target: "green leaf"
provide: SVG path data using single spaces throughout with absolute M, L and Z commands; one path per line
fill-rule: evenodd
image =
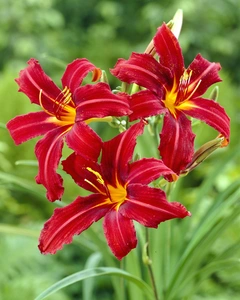
M 221 260 L 217 260 L 213 262 L 210 263 L 196 272 L 197 273 L 193 274 L 193 277 L 199 276 L 200 276 L 200 278 L 198 277 L 198 282 L 199 284 L 206 278 L 213 273 L 219 270 L 224 270 L 222 269 L 236 267 L 240 268 L 240 260 L 236 258 L 228 258 L 230 259 Z
M 17 165 L 20 166 L 18 165 L 31 166 L 38 167 L 38 161 L 36 160 L 19 160 L 15 162 L 15 165 Z
M 15 234 L 16 235 L 29 237 L 38 238 L 39 236 L 39 231 L 37 230 L 33 230 L 10 225 L 0 224 L 0 232 L 3 233 L 7 234 L 7 235 L 11 234 Z
M 236 181 L 223 192 L 218 195 L 211 208 L 207 211 L 199 222 L 195 229 L 191 234 L 191 238 L 189 242 L 185 247 L 185 249 L 179 261 L 168 288 L 166 299 L 174 299 L 174 295 L 178 294 L 182 289 L 182 292 L 192 274 L 195 272 L 206 255 L 210 250 L 212 245 L 221 234 L 225 230 L 232 224 L 239 215 L 240 209 L 237 203 L 239 199 L 240 181 Z
M 46 199 L 45 195 L 40 187 L 39 188 L 36 184 L 31 182 L 32 181 L 25 180 L 19 177 L 15 176 L 11 174 L 3 173 L 5 172 L 0 172 L 0 180 L 4 181 L 8 183 L 14 184 L 16 189 L 21 189 L 28 192 L 37 197 L 45 200 Z
M 64 278 L 53 285 L 39 295 L 35 300 L 39 300 L 44 299 L 48 296 L 63 288 L 72 284 L 83 280 L 86 279 L 99 276 L 111 275 L 125 278 L 127 280 L 134 283 L 135 284 L 139 287 L 149 300 L 153 299 L 153 296 L 151 288 L 145 282 L 129 273 L 124 271 L 117 268 L 105 267 L 98 267 L 100 268 L 95 268 L 81 271 L 73 274 Z
M 89 278 L 89 279 L 84 281 L 83 284 L 83 300 L 86 300 L 93 299 L 94 283 L 94 278 Z M 96 252 L 91 255 L 90 256 L 87 261 L 84 268 L 87 270 L 87 269 L 96 268 L 99 264 L 102 258 L 102 256 L 100 252 Z
M 4 123 L 0 122 L 0 128 L 5 129 L 6 129 L 6 125 Z
M 142 264 L 141 257 L 138 252 L 139 251 L 133 250 L 135 251 L 132 251 L 125 257 L 124 262 L 124 269 L 129 272 L 134 276 L 138 277 L 139 278 L 143 276 L 142 271 L 141 273 L 142 268 Z M 129 283 L 126 287 L 127 287 L 128 294 L 130 299 L 134 299 L 143 300 L 146 299 L 141 290 L 140 290 L 134 285 Z

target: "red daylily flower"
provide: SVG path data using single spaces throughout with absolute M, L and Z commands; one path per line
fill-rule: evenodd
M 203 121 L 218 131 L 225 139 L 223 146 L 227 145 L 229 139 L 230 131 L 229 118 L 224 110 L 219 104 L 212 100 L 201 97 L 211 85 L 217 82 L 221 81 L 218 72 L 221 68 L 219 63 L 212 63 L 205 59 L 199 54 L 195 58 L 188 68 L 184 68 L 184 61 L 181 49 L 178 40 L 164 23 L 158 30 L 154 38 L 154 46 L 159 57 L 159 62 L 147 53 L 143 54 L 133 53 L 129 60 L 119 59 L 113 70 L 111 70 L 112 74 L 124 82 L 135 83 L 147 89 L 132 95 L 130 106 L 133 112 L 130 116 L 130 120 L 133 120 L 163 113 L 165 114 L 162 131 L 160 135 L 161 139 L 159 149 L 164 163 L 176 173 L 179 174 L 187 165 L 191 161 L 194 151 L 194 135 L 191 128 L 191 123 L 187 116 L 199 119 Z
M 39 164 L 39 172 L 36 178 L 37 183 L 44 185 L 47 190 L 47 198 L 51 201 L 61 198 L 63 192 L 62 179 L 60 175 L 55 172 L 60 161 L 64 137 L 69 147 L 81 154 L 93 160 L 97 160 L 99 154 L 98 150 L 102 142 L 100 138 L 87 124 L 99 118 L 103 118 L 107 116 L 120 116 L 130 114 L 129 106 L 126 96 L 113 94 L 106 83 L 98 83 L 94 85 L 89 84 L 79 87 L 83 80 L 91 70 L 93 73 L 93 81 L 98 80 L 101 73 L 102 72 L 86 59 L 77 59 L 67 66 L 62 78 L 62 90 L 46 75 L 37 60 L 31 58 L 28 62 L 29 66 L 20 72 L 20 76 L 16 81 L 19 86 L 19 91 L 27 95 L 32 103 L 41 106 L 42 111 L 30 113 L 25 115 L 18 116 L 8 122 L 7 127 L 16 145 L 38 136 L 43 135 L 45 136 L 36 144 L 35 151 Z
M 156 228 L 160 222 L 175 218 L 182 218 L 191 215 L 182 204 L 175 202 L 167 202 L 165 193 L 162 190 L 148 186 L 149 183 L 163 175 L 172 173 L 172 171 L 164 165 L 162 161 L 154 158 L 146 158 L 130 163 L 136 143 L 137 136 L 142 133 L 145 124 L 141 121 L 131 127 L 108 142 L 103 143 L 101 164 L 73 153 L 63 163 L 64 170 L 71 175 L 77 184 L 93 193 L 86 197 L 79 197 L 73 202 L 65 207 L 55 209 L 53 216 L 46 222 L 41 233 L 39 247 L 40 251 L 45 254 L 49 253 L 53 254 L 65 244 L 71 243 L 74 235 L 79 234 L 88 228 L 93 223 L 104 217 L 103 226 L 106 239 L 111 250 L 118 259 L 123 258 L 131 250 L 136 247 L 137 243 L 136 235 L 133 223 L 134 220 L 147 227 L 151 227 Z

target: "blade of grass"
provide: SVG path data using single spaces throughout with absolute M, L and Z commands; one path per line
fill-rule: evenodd
M 95 244 L 98 248 L 98 251 L 101 252 L 103 258 L 105 262 L 108 267 L 117 267 L 117 260 L 110 254 L 106 241 L 102 238 L 101 237 L 103 236 L 96 231 L 94 226 L 91 226 L 86 232 L 86 233 Z M 124 298 L 124 291 L 119 284 L 119 280 L 118 280 L 115 278 L 110 278 L 112 279 L 112 283 L 116 294 L 116 299 L 118 299 L 120 300 Z
M 39 300 L 44 299 L 48 296 L 63 288 L 72 284 L 92 277 L 103 276 L 114 276 L 123 277 L 127 280 L 132 282 L 137 285 L 140 289 L 145 295 L 147 299 L 152 300 L 152 292 L 150 287 L 145 282 L 138 278 L 122 270 L 116 268 L 106 267 L 100 267 L 98 268 L 90 269 L 75 273 L 69 276 L 68 276 L 61 280 L 56 283 L 43 292 L 37 297 L 36 296 L 35 300 Z
M 28 229 L 24 228 L 20 228 L 16 226 L 1 224 L 0 225 L 0 232 L 8 235 L 10 234 L 14 234 L 16 235 L 29 237 L 36 238 L 38 239 L 39 235 L 39 231 L 37 230 Z
M 217 239 L 221 232 L 234 222 L 235 218 L 237 218 L 239 214 L 239 207 L 233 208 L 230 215 L 226 217 L 225 212 L 239 200 L 239 189 L 236 190 L 236 184 L 233 184 L 224 194 L 219 197 L 221 201 L 217 200 L 221 203 L 214 211 L 212 211 L 208 218 L 203 219 L 200 224 L 192 235 L 193 237 L 182 256 L 170 283 L 166 299 L 172 299 L 172 295 L 176 293 L 179 290 L 178 287 L 183 281 L 190 272 L 190 269 L 196 267 L 199 262 L 211 246 L 213 242 Z M 236 191 L 228 199 L 226 198 L 231 190 L 231 193 L 234 187 Z M 215 206 L 215 202 L 213 205 Z
M 84 300 L 94 299 L 94 278 L 92 277 L 93 278 L 88 278 L 88 280 L 84 280 L 83 283 L 83 300 Z M 91 255 L 90 256 L 87 261 L 84 268 L 85 270 L 90 269 L 96 268 L 99 264 L 102 258 L 102 257 L 101 253 L 97 252 L 96 252 Z
M 215 241 L 227 227 L 231 225 L 235 219 L 239 216 L 240 208 L 232 213 L 229 217 L 224 219 L 211 230 L 209 232 L 197 246 L 188 257 L 186 262 L 182 268 L 178 278 L 178 284 L 176 284 L 173 290 L 172 297 L 168 299 L 174 299 L 174 297 L 179 291 L 183 290 L 187 286 L 190 279 L 199 267 L 204 258 L 210 250 L 212 245 Z
M 138 255 L 138 249 L 135 249 L 128 254 L 125 259 L 125 270 L 134 276 L 135 276 L 138 278 L 142 278 L 141 267 L 140 269 L 142 262 L 141 255 Z M 129 283 L 127 287 L 128 295 L 129 293 L 129 298 L 132 299 L 144 300 L 144 296 L 142 292 L 136 285 L 132 284 L 133 283 L 129 281 Z
M 32 183 L 32 182 L 18 177 L 11 174 L 7 174 L 3 172 L 0 172 L 0 180 L 2 180 L 2 181 L 16 185 L 16 188 L 20 188 L 24 190 L 37 197 L 45 200 L 46 199 L 45 194 L 42 189 L 37 186 L 37 185 Z
M 220 260 L 215 261 L 211 263 L 210 263 L 204 267 L 195 272 L 190 276 L 188 278 L 184 283 L 183 287 L 184 286 L 192 287 L 192 291 L 188 290 L 188 296 L 191 297 L 191 293 L 193 295 L 196 291 L 196 290 L 195 286 L 194 286 L 189 283 L 196 278 L 197 278 L 197 282 L 198 288 L 204 281 L 207 278 L 212 274 L 220 270 L 231 268 L 236 268 L 240 269 L 240 260 L 236 258 L 228 258 L 230 259 Z

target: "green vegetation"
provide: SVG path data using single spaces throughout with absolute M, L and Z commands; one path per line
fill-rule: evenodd
M 141 278 L 150 285 L 147 268 L 141 265 L 141 251 L 144 246 L 144 229 L 139 227 L 138 231 L 140 243 L 136 251 L 132 252 L 121 264 L 129 274 L 113 269 L 121 265 L 114 259 L 108 248 L 103 236 L 101 222 L 95 224 L 80 236 L 75 238 L 75 242 L 53 256 L 42 256 L 37 249 L 38 237 L 44 223 L 51 215 L 54 208 L 63 204 L 59 202 L 55 204 L 49 203 L 45 197 L 45 190 L 34 181 L 37 171 L 37 165 L 34 154 L 35 141 L 30 141 L 19 146 L 15 146 L 5 127 L 6 122 L 18 114 L 22 114 L 38 109 L 22 94 L 17 92 L 18 88 L 14 80 L 29 58 L 33 57 L 39 60 L 48 74 L 59 84 L 66 64 L 79 57 L 85 57 L 107 72 L 113 89 L 120 83 L 110 75 L 109 71 L 120 57 L 128 58 L 132 51 L 143 52 L 158 27 L 163 21 L 168 22 L 179 7 L 183 9 L 184 19 L 180 42 L 188 64 L 198 52 L 211 61 L 219 61 L 222 66 L 221 76 L 223 80 L 219 85 L 219 101 L 225 108 L 231 119 L 231 139 L 229 147 L 218 150 L 189 175 L 180 179 L 171 198 L 182 203 L 192 212 L 192 217 L 180 222 L 176 220 L 159 226 L 159 230 L 150 230 L 151 243 L 150 248 L 161 300 L 239 299 L 240 289 L 240 242 L 239 238 L 240 224 L 239 214 L 240 186 L 240 142 L 239 138 L 240 118 L 240 50 L 240 6 L 238 0 L 221 0 L 217 1 L 197 0 L 165 0 L 161 1 L 139 0 L 108 1 L 100 0 L 0 0 L 0 154 L 0 300 L 32 300 L 53 284 L 72 274 L 92 268 L 88 280 L 83 281 L 85 273 L 76 275 L 76 283 L 68 286 L 49 296 L 48 300 L 111 300 L 146 299 L 142 291 L 147 291 L 148 287 L 133 277 Z M 70 176 L 63 174 L 67 187 L 62 202 L 69 203 L 83 192 L 72 183 Z M 216 133 L 207 126 L 200 124 L 194 128 L 198 134 L 197 147 L 214 137 Z M 106 140 L 114 129 L 110 129 L 104 133 Z M 145 154 L 150 155 L 148 147 Z M 105 276 L 98 276 L 101 271 Z

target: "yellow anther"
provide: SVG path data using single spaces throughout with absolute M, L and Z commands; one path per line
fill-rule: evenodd
M 89 167 L 85 168 L 90 172 L 94 174 L 97 178 L 97 180 L 100 184 L 105 185 L 104 181 L 100 173 L 96 171 L 95 171 Z M 87 181 L 86 179 L 85 181 Z

